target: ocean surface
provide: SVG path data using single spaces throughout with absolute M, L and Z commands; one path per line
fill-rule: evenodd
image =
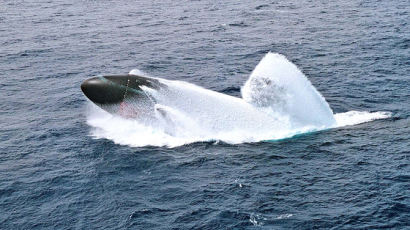
M 407 0 L 385 1 L 352 0 L 331 2 L 325 1 L 223 1 L 96 1 L 14 1 L 4 0 L 0 5 L 0 229 L 381 229 L 410 229 L 410 5 Z M 163 132 L 164 128 L 142 126 L 138 121 L 109 114 L 92 104 L 81 92 L 80 85 L 86 78 L 107 74 L 125 74 L 131 71 L 142 72 L 150 76 L 161 78 L 181 94 L 179 100 L 170 100 L 160 108 L 177 115 L 173 132 Z M 276 83 L 277 88 L 260 88 L 248 84 L 253 78 L 255 82 Z M 189 119 L 179 113 L 179 108 L 192 109 Z M 254 112 L 268 107 L 275 110 L 271 113 Z

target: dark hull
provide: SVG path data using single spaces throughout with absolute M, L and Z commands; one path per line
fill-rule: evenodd
M 81 84 L 81 88 L 85 96 L 98 106 L 111 113 L 121 113 L 125 111 L 129 111 L 126 113 L 137 113 L 137 110 L 145 111 L 153 107 L 153 99 L 148 96 L 140 87 L 146 87 L 158 90 L 164 86 L 156 79 L 133 75 L 127 75 L 111 75 L 89 78 Z

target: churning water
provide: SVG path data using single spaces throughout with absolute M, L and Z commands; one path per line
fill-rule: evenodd
M 268 53 L 257 66 L 242 89 L 242 95 L 243 99 L 208 90 L 186 82 L 158 79 L 167 88 L 156 90 L 144 87 L 145 93 L 156 102 L 155 106 L 156 112 L 149 122 L 136 119 L 128 119 L 109 114 L 92 105 L 89 110 L 88 123 L 95 128 L 92 132 L 93 137 L 111 139 L 116 143 L 139 147 L 148 145 L 155 146 L 169 146 L 173 147 L 194 142 L 209 141 L 221 141 L 233 144 L 283 139 L 299 134 L 350 125 L 358 124 L 378 119 L 391 117 L 389 112 L 361 112 L 351 111 L 334 115 L 325 99 L 312 85 L 303 73 L 283 56 L 278 54 Z M 129 73 L 145 74 L 137 69 Z M 139 110 L 136 102 L 134 110 Z

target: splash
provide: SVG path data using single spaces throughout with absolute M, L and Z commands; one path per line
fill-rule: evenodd
M 93 127 L 91 135 L 96 138 L 106 138 L 112 140 L 116 143 L 135 147 L 146 146 L 164 146 L 173 147 L 195 142 L 212 141 L 221 141 L 233 144 L 288 138 L 299 134 L 348 125 L 352 125 L 378 119 L 389 117 L 389 113 L 378 112 L 374 113 L 353 111 L 334 115 L 325 99 L 313 86 L 302 72 L 282 55 L 272 53 L 268 53 L 255 68 L 250 77 L 241 90 L 243 99 L 219 93 L 182 81 L 173 81 L 157 78 L 166 88 L 158 90 L 147 88 L 142 88 L 145 93 L 156 102 L 149 120 L 130 119 L 110 114 L 91 104 L 89 109 L 87 123 Z M 130 74 L 146 75 L 138 70 L 132 70 Z
M 242 89 L 242 96 L 245 101 L 258 107 L 267 108 L 271 111 L 278 113 L 282 116 L 288 116 L 293 127 L 295 128 L 308 125 L 312 125 L 316 127 L 329 127 L 335 124 L 335 120 L 332 111 L 322 95 L 317 91 L 306 77 L 294 64 L 289 61 L 282 55 L 278 54 L 268 53 L 260 62 L 253 71 L 250 77 Z
M 391 117 L 392 113 L 383 111 L 377 112 L 372 112 L 372 113 L 364 111 L 350 111 L 348 112 L 335 114 L 334 116 L 336 120 L 337 125 L 333 127 L 339 127 L 355 125 L 375 120 L 381 119 L 385 119 Z

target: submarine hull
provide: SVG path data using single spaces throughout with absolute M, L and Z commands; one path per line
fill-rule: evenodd
M 85 96 L 95 104 L 110 113 L 117 114 L 128 117 L 139 116 L 143 114 L 149 114 L 153 108 L 155 103 L 154 99 L 148 96 L 142 89 L 142 87 L 158 90 L 164 87 L 158 80 L 151 78 L 128 74 L 126 75 L 111 75 L 95 77 L 85 80 L 81 85 L 81 89 Z

